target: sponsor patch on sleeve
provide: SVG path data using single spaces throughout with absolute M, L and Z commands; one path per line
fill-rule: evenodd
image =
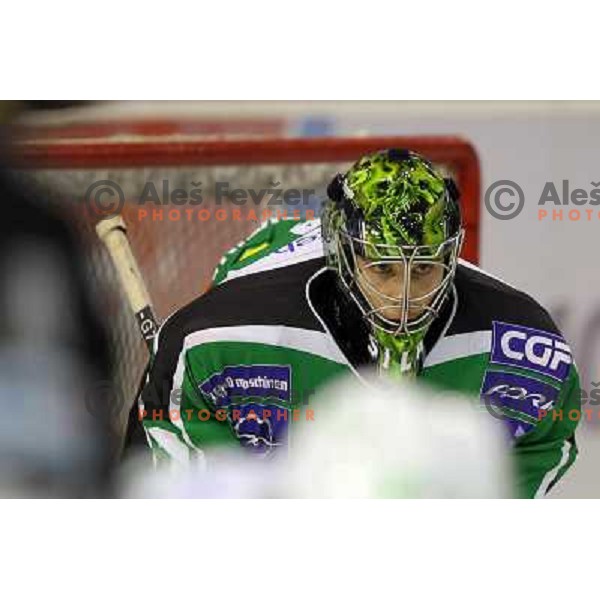
M 571 351 L 564 338 L 559 335 L 536 329 L 502 322 L 493 321 L 491 363 L 514 366 L 540 373 L 561 382 L 567 378 L 572 360 Z
M 274 399 L 284 402 L 289 402 L 291 398 L 291 367 L 287 365 L 236 365 L 225 367 L 222 371 L 214 374 L 199 385 L 200 389 L 212 402 L 217 409 L 228 406 L 233 398 Z
M 529 377 L 512 373 L 496 371 L 487 371 L 485 375 L 481 389 L 481 399 L 487 411 L 494 417 L 504 421 L 513 437 L 518 437 L 530 431 L 540 419 L 544 415 L 555 407 L 558 397 L 559 391 L 556 387 Z
M 274 448 L 285 444 L 290 417 L 290 409 L 280 404 L 291 405 L 291 365 L 234 365 L 224 367 L 221 371 L 212 375 L 201 383 L 199 387 L 205 398 L 215 409 L 227 409 L 228 419 L 240 444 L 255 453 L 264 454 L 270 453 Z

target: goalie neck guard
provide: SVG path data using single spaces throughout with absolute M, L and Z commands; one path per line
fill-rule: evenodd
M 345 175 L 338 174 L 330 184 L 327 191 L 329 198 L 322 217 L 323 235 L 327 264 L 336 271 L 342 290 L 358 307 L 370 327 L 380 368 L 400 373 L 417 372 L 420 366 L 424 336 L 450 293 L 464 233 L 461 220 L 457 189 L 452 180 L 444 177 L 423 157 L 409 150 L 389 149 L 365 156 L 355 163 Z M 436 273 L 428 287 L 418 283 L 420 272 Z

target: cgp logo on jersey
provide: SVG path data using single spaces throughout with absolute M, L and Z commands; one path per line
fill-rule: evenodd
M 561 382 L 565 380 L 568 374 L 572 360 L 570 349 L 567 343 L 561 336 L 544 331 L 504 322 L 494 321 L 492 339 L 491 363 L 515 366 L 541 373 Z

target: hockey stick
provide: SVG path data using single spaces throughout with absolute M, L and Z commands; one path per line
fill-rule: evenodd
M 96 231 L 100 239 L 106 247 L 118 274 L 123 289 L 137 322 L 140 333 L 146 344 L 151 355 L 153 354 L 153 342 L 158 330 L 158 324 L 151 303 L 150 297 L 126 235 L 126 226 L 121 216 L 117 215 L 101 220 L 96 226 Z
M 158 331 L 158 324 L 151 303 L 150 297 L 126 235 L 126 226 L 122 218 L 117 215 L 101 220 L 96 226 L 96 232 L 108 251 L 113 264 L 116 269 L 123 289 L 137 322 L 140 333 L 145 342 L 150 354 L 150 358 L 142 375 L 132 407 L 129 412 L 123 448 L 123 453 L 136 442 L 136 437 L 141 444 L 145 439 L 139 430 L 139 406 L 138 402 L 152 362 L 154 345 L 154 339 Z

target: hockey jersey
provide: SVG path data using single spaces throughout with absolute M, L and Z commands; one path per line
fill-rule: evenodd
M 314 392 L 334 377 L 349 372 L 361 377 L 357 369 L 370 361 L 363 339 L 365 323 L 347 306 L 341 308 L 331 301 L 336 295 L 336 275 L 325 265 L 319 219 L 308 221 L 281 221 L 268 223 L 224 256 L 215 273 L 212 289 L 168 318 L 155 340 L 155 357 L 140 398 L 139 417 L 155 457 L 187 462 L 192 454 L 208 458 L 214 448 L 241 445 L 251 452 L 270 453 L 278 446 L 289 447 L 293 439 L 295 422 L 314 418 L 319 409 L 311 402 Z M 425 359 L 419 377 L 433 387 L 462 393 L 475 399 L 489 414 L 503 422 L 514 455 L 520 496 L 531 497 L 547 492 L 575 460 L 577 450 L 574 437 L 580 406 L 579 379 L 569 346 L 546 311 L 533 298 L 461 260 L 457 268 L 454 286 L 443 313 L 427 334 Z

